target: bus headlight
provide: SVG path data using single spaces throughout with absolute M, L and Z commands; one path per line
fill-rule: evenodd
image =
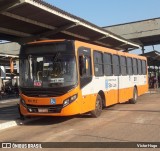
M 26 108 L 27 108 L 27 106 L 24 100 L 22 99 L 20 99 L 21 104 Z
M 70 102 L 69 99 L 66 99 L 63 103 L 63 107 L 67 106 Z
M 79 94 L 76 94 L 66 99 L 63 103 L 63 107 L 64 107 L 68 105 L 77 99 L 78 95 Z

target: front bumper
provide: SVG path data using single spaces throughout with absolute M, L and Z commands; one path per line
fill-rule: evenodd
M 27 107 L 24 107 L 20 102 L 20 107 L 19 105 L 20 110 L 20 114 L 22 114 L 24 116 L 66 116 L 80 114 L 80 106 L 77 101 L 76 101 L 72 102 L 72 103 L 65 107 L 62 106 L 64 105 L 52 105 L 54 106 L 48 105 L 42 105 L 44 106 L 36 105 L 27 105 Z

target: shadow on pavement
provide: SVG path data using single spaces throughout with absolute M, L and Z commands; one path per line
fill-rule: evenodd
M 43 126 L 41 125 L 52 125 L 62 123 L 69 120 L 73 119 L 75 116 L 65 117 L 53 117 L 55 116 L 51 117 L 46 117 L 48 116 L 44 117 L 41 117 L 37 118 L 39 117 L 35 117 L 27 118 L 26 120 L 32 120 L 29 122 L 25 123 L 25 120 L 21 122 L 24 124 L 22 125 L 29 125 L 34 126 L 35 124 L 35 126 L 39 125 Z
M 28 119 L 34 119 L 38 118 L 37 120 L 34 120 L 30 122 L 25 123 L 25 120 L 21 122 L 24 122 L 24 125 L 33 125 L 31 126 L 36 125 L 36 126 L 39 125 L 50 125 L 62 123 L 70 120 L 75 118 L 76 119 L 92 118 L 94 118 L 88 113 L 85 114 L 69 116 L 58 116 L 60 117 L 56 116 L 51 117 L 53 116 L 51 116 L 47 117 L 49 116 L 43 117 L 41 117 L 37 118 L 39 117 L 35 117 L 27 118 Z
M 11 97 L 13 98 L 7 99 L 2 98 L 4 99 L 2 100 L 0 100 L 0 124 L 3 123 L 10 121 L 12 121 L 18 119 L 19 116 L 18 111 L 17 105 L 19 98 Z
M 115 112 L 120 111 L 125 111 L 129 112 L 127 111 L 138 112 L 158 112 L 159 114 L 160 110 L 139 110 L 133 109 L 135 110 L 123 109 L 107 109 L 110 111 L 117 111 Z

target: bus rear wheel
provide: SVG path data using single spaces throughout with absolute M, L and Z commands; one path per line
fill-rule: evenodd
M 102 99 L 100 95 L 98 94 L 96 99 L 95 110 L 91 111 L 91 116 L 95 118 L 99 117 L 101 115 L 102 109 Z
M 129 103 L 134 104 L 137 102 L 138 97 L 138 93 L 136 88 L 134 86 L 133 97 L 133 98 L 129 100 Z

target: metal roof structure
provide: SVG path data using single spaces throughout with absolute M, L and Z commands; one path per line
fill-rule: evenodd
M 5 54 L 0 54 L 0 66 L 10 66 L 10 59 L 13 58 L 18 58 L 18 56 Z
M 18 58 L 20 47 L 20 45 L 16 43 L 10 42 L 6 42 L 8 43 L 0 43 L 0 66 L 10 66 L 10 59 L 13 58 Z
M 4 43 L 0 43 L 0 55 L 3 54 L 9 55 L 13 55 L 18 56 L 19 54 L 20 49 L 20 45 L 18 43 L 12 42 L 8 42 Z
M 156 51 L 152 51 L 147 53 L 145 53 L 141 55 L 147 57 L 148 61 L 148 66 L 156 66 L 160 67 L 160 52 Z
M 117 34 L 129 40 L 140 43 L 144 46 L 146 46 L 160 44 L 160 18 L 153 18 L 151 19 L 145 20 L 134 22 L 122 24 L 110 26 L 104 27 L 106 30 Z
M 37 40 L 42 38 L 55 39 L 75 39 L 103 46 L 120 50 L 132 49 L 141 48 L 140 45 L 131 41 L 121 37 L 93 24 L 86 21 L 80 18 L 70 14 L 51 5 L 41 0 L 0 0 L 0 39 L 7 40 L 20 43 L 21 44 L 31 41 Z

